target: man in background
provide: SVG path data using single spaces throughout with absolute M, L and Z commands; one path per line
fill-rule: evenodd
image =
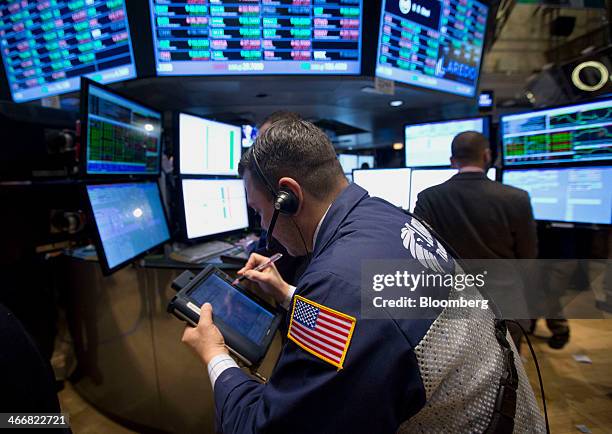
M 414 213 L 427 221 L 440 236 L 449 243 L 461 258 L 485 260 L 490 259 L 537 259 L 537 239 L 536 226 L 528 193 L 520 189 L 489 180 L 485 174 L 492 161 L 489 143 L 485 136 L 477 132 L 468 131 L 459 134 L 452 140 L 450 161 L 453 167 L 458 169 L 458 173 L 449 180 L 439 185 L 428 188 L 419 194 Z M 549 342 L 553 346 L 561 338 L 568 339 L 569 331 L 566 320 L 547 320 L 553 336 Z M 509 327 L 515 342 L 519 347 L 521 334 L 520 329 L 510 323 Z M 527 321 L 524 326 L 530 327 Z

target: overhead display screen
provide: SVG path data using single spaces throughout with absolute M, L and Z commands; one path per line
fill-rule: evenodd
M 361 31 L 362 27 L 362 0 L 213 0 L 190 0 L 186 1 L 150 0 L 156 67 L 158 75 L 221 75 L 244 74 L 360 74 Z
M 476 91 L 486 32 L 488 6 L 475 0 L 383 0 L 376 71 L 376 76 L 412 85 L 465 96 L 474 96 Z
M 503 183 L 523 189 L 529 193 L 535 218 L 539 220 L 597 224 L 612 224 L 612 167 L 584 167 L 578 168 L 566 167 L 561 168 L 507 170 L 503 172 Z
M 405 161 L 407 167 L 442 166 L 450 166 L 451 146 L 454 137 L 460 133 L 468 131 L 475 131 L 480 133 L 489 138 L 489 118 L 485 117 L 480 118 L 453 120 L 440 122 L 436 122 L 405 126 Z
M 17 103 L 78 90 L 80 85 L 80 76 L 85 76 L 101 83 L 109 83 L 136 77 L 130 34 L 124 0 L 109 0 L 105 1 L 83 0 L 64 1 L 60 0 L 23 0 L 0 2 L 0 41 L 4 66 L 13 98 Z
M 608 160 L 612 159 L 612 98 L 607 100 L 511 115 L 502 116 L 500 121 L 505 165 L 545 164 L 549 163 L 595 161 Z

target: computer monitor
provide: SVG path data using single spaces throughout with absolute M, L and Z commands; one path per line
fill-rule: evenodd
M 502 177 L 503 183 L 526 190 L 530 196 L 535 218 L 538 220 L 577 223 L 598 224 L 612 224 L 612 166 L 594 166 L 590 167 L 574 167 L 523 169 L 504 170 Z
M 381 198 L 403 209 L 407 210 L 409 207 L 411 175 L 411 169 L 407 168 L 393 168 L 389 169 L 353 170 L 353 182 L 367 190 L 370 196 Z
M 360 74 L 362 21 L 362 0 L 324 1 L 249 1 L 219 2 L 150 0 L 150 6 L 157 75 L 225 75 L 298 74 L 302 75 L 343 74 Z
M 457 134 L 467 131 L 475 131 L 481 133 L 486 137 L 489 138 L 490 117 L 477 117 L 473 118 L 431 122 L 419 124 L 413 124 L 405 125 L 405 166 L 410 167 L 443 166 L 450 166 L 451 146 L 452 141 Z
M 477 88 L 487 28 L 487 20 L 489 8 L 484 2 L 457 0 L 433 1 L 383 0 L 380 24 L 376 70 L 376 76 L 419 87 L 470 97 L 474 96 Z
M 185 235 L 189 239 L 195 239 L 243 229 L 248 227 L 247 201 L 243 181 L 239 179 L 182 179 L 182 193 Z
M 502 116 L 500 120 L 504 165 L 509 166 L 536 164 L 551 164 L 565 162 L 579 162 L 612 160 L 612 98 L 589 102 Z
M 241 127 L 218 122 L 185 113 L 178 113 L 178 151 L 179 173 L 185 175 L 237 175 L 241 152 Z
M 453 176 L 458 173 L 458 169 L 449 168 L 444 169 L 414 169 L 411 174 L 410 195 L 410 206 L 409 210 L 413 212 L 416 205 L 419 193 L 430 187 L 444 183 Z M 487 172 L 487 178 L 493 181 L 496 180 L 496 168 L 490 168 Z
M 251 147 L 255 142 L 258 132 L 258 130 L 256 126 L 248 124 L 242 126 L 242 147 L 247 148 Z
M 364 163 L 368 165 L 367 169 L 368 168 L 374 168 L 374 164 L 375 160 L 374 161 L 374 156 L 364 155 L 360 155 L 358 156 L 357 169 L 361 169 Z
M 85 175 L 147 175 L 158 176 L 160 172 L 162 113 L 135 101 L 124 97 L 106 87 L 84 78 L 81 96 L 82 136 L 84 137 L 82 158 Z
M 91 210 L 97 231 L 97 241 L 96 245 L 100 264 L 104 273 L 109 274 L 170 239 L 168 226 L 161 199 L 159 188 L 156 182 L 143 182 L 141 183 L 126 183 L 95 185 L 87 185 L 86 189 Z
M 358 169 L 359 158 L 357 155 L 347 154 L 339 154 L 338 159 L 345 174 L 351 174 L 354 169 Z
M 89 77 L 98 82 L 109 83 L 137 77 L 125 4 L 125 0 L 101 1 L 79 1 L 55 0 L 51 1 L 0 1 L 0 39 L 1 53 L 8 82 L 14 101 L 21 102 L 79 90 L 81 76 Z

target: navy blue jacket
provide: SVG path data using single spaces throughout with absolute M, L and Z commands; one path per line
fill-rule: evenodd
M 285 343 L 276 367 L 267 384 L 260 384 L 238 368 L 229 368 L 218 377 L 214 389 L 217 417 L 224 433 L 341 433 L 395 433 L 400 424 L 419 411 L 425 404 L 425 392 L 414 350 L 434 320 L 371 320 L 361 319 L 361 261 L 365 259 L 414 259 L 402 242 L 401 230 L 412 217 L 387 202 L 369 196 L 361 187 L 351 183 L 332 204 L 322 223 L 314 248 L 312 261 L 298 283 L 296 293 L 312 301 L 356 318 L 355 330 L 341 370 L 307 352 L 290 340 Z

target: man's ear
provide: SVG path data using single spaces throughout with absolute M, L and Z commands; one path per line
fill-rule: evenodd
M 490 148 L 486 148 L 484 154 L 485 161 L 485 166 L 488 167 L 490 167 L 492 160 L 492 155 L 491 150 Z
M 304 200 L 304 192 L 302 188 L 298 182 L 294 179 L 289 177 L 284 177 L 278 180 L 278 189 L 286 190 L 292 192 L 298 200 L 298 207 L 296 213 L 293 215 L 297 216 L 303 208 Z
M 454 157 L 450 157 L 450 161 L 452 169 L 453 168 L 457 168 L 458 170 L 459 166 L 457 165 L 457 161 Z

